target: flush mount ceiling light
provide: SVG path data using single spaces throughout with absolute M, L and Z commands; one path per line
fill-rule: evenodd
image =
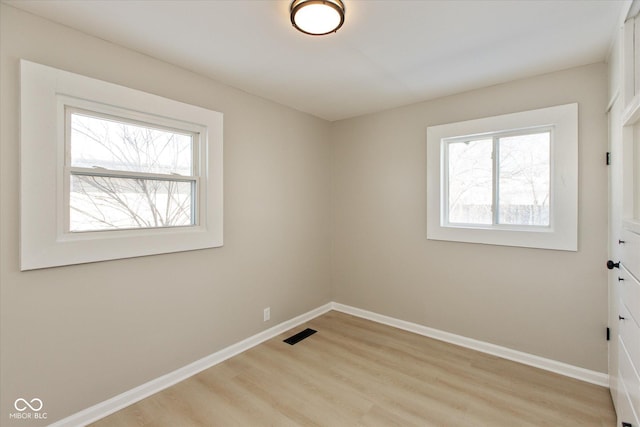
M 342 0 L 293 0 L 290 7 L 291 22 L 295 28 L 304 33 L 311 35 L 325 35 L 336 31 L 343 25 L 345 16 L 345 7 Z

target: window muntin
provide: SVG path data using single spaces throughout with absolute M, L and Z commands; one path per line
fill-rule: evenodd
M 67 164 L 65 168 L 66 228 L 67 232 L 81 232 L 189 226 L 197 225 L 198 173 L 198 133 L 162 127 L 125 118 L 69 107 L 65 107 L 66 130 L 65 157 Z
M 498 228 L 507 226 L 526 227 L 550 227 L 550 222 L 551 128 L 530 130 L 509 130 L 474 136 L 454 137 L 442 139 L 443 166 L 442 189 L 444 211 L 443 226 L 490 227 Z

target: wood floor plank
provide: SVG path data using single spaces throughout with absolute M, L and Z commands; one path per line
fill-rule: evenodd
M 608 389 L 601 387 L 359 318 L 332 311 L 93 424 L 97 427 L 129 426 L 148 427 L 249 426 L 442 426 L 495 427 L 508 426 L 531 427 L 568 425 L 614 427 L 616 420 Z M 281 341 L 307 327 L 317 330 L 315 334 L 292 346 Z

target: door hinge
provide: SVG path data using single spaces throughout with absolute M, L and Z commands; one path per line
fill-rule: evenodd
M 609 341 L 610 341 L 610 329 L 608 326 L 606 329 L 606 340 Z
M 611 154 L 610 152 L 606 152 L 606 165 L 610 165 L 611 163 L 610 164 L 611 158 Z

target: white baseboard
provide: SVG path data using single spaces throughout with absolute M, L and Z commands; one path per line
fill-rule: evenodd
M 542 369 L 601 386 L 609 387 L 609 375 L 590 370 L 523 352 L 439 330 L 420 325 L 334 302 L 331 305 L 333 310 L 363 318 L 411 332 L 492 355 Z
M 200 372 L 254 347 L 290 329 L 328 312 L 332 309 L 332 303 L 329 303 L 282 323 L 185 366 L 111 398 L 49 425 L 49 427 L 74 427 L 87 425 L 167 388 Z
M 331 302 L 273 327 L 185 366 L 74 414 L 49 425 L 49 427 L 70 427 L 85 426 L 167 388 L 200 372 L 254 347 L 288 330 L 313 319 L 332 310 L 338 311 L 425 336 L 482 352 L 602 386 L 609 387 L 609 378 L 607 374 L 593 371 L 500 346 L 431 328 L 338 303 Z

